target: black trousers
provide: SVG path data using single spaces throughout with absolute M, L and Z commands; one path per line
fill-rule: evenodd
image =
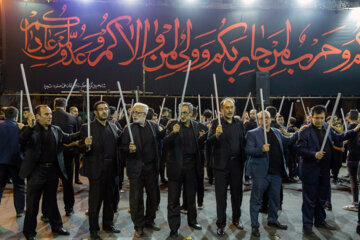
M 72 211 L 75 202 L 74 193 L 73 181 L 74 167 L 74 156 L 72 153 L 64 151 L 64 161 L 67 178 L 66 178 L 61 174 L 60 176 L 62 181 L 63 191 L 63 198 L 66 212 Z
M 159 172 L 161 181 L 164 182 L 165 180 L 165 169 L 166 155 L 166 151 L 164 148 L 161 150 L 161 154 L 159 166 Z
M 113 225 L 114 210 L 114 203 L 115 181 L 115 168 L 112 160 L 107 160 L 107 158 L 104 162 L 104 169 L 102 174 L 100 178 L 95 180 L 90 178 L 89 181 L 89 220 L 90 232 L 96 232 L 100 230 L 98 221 L 101 205 L 103 205 L 103 227 L 109 227 Z
M 230 184 L 230 189 L 232 209 L 232 221 L 235 222 L 239 221 L 241 214 L 241 208 L 243 193 L 242 189 L 243 181 L 243 165 L 240 161 L 236 160 L 229 160 L 228 167 L 223 170 L 214 169 L 215 181 L 215 190 L 217 210 L 217 219 L 216 223 L 218 228 L 225 228 L 226 224 L 226 218 L 227 196 L 227 189 Z
M 357 179 L 358 172 L 358 168 L 359 162 L 357 161 L 348 161 L 347 163 L 351 186 L 351 190 L 353 197 L 353 203 L 358 203 L 359 201 L 359 196 L 358 177 Z
M 196 192 L 197 178 L 196 173 L 195 166 L 190 166 L 178 170 L 181 171 L 179 179 L 175 180 L 170 178 L 168 184 L 168 220 L 169 226 L 172 231 L 176 231 L 179 229 L 181 221 L 180 212 L 180 202 L 181 188 L 183 184 L 183 190 L 186 196 L 187 209 L 188 211 L 187 216 L 188 220 L 188 224 L 193 224 L 197 223 L 197 216 L 195 198 Z
M 141 175 L 138 178 L 130 179 L 130 202 L 131 218 L 134 224 L 135 230 L 142 229 L 146 223 L 147 224 L 153 223 L 156 216 L 157 202 L 157 187 L 158 183 L 157 176 L 155 169 L 152 168 L 148 169 L 142 169 Z M 147 198 L 146 199 L 146 214 L 144 208 L 144 187 L 145 189 Z
M 119 194 L 120 188 L 120 177 L 118 176 L 115 177 L 114 188 L 113 205 L 114 209 L 114 213 L 117 212 L 118 208 L 118 205 L 120 201 L 120 192 Z
M 74 175 L 75 181 L 77 181 L 79 180 L 79 176 L 80 160 L 80 154 L 74 154 L 74 159 L 75 173 L 75 177 Z
M 62 221 L 57 202 L 57 190 L 59 178 L 58 167 L 56 163 L 53 166 L 47 167 L 40 165 L 36 166 L 36 167 L 31 174 L 27 179 L 26 209 L 23 231 L 24 235 L 36 235 L 37 217 L 39 209 L 39 204 L 42 193 L 46 197 L 46 201 L 47 212 L 52 230 L 62 227 Z

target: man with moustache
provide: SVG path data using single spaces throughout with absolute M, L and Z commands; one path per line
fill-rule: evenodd
M 117 131 L 116 126 L 108 120 L 109 112 L 109 107 L 107 103 L 103 101 L 99 101 L 94 104 L 94 113 L 97 118 L 90 123 L 90 138 L 87 138 L 87 124 L 82 125 L 80 133 L 86 145 L 90 145 L 89 149 L 82 144 L 81 151 L 85 153 L 83 164 L 85 174 L 89 179 L 89 211 L 88 209 L 90 233 L 91 239 L 101 239 L 97 232 L 100 230 L 98 221 L 101 205 L 103 205 L 103 230 L 112 233 L 120 233 L 120 230 L 114 227 L 113 216 L 114 218 L 114 205 L 115 179 L 118 174 L 119 162 L 117 144 L 118 146 L 119 137 Z
M 197 179 L 201 171 L 201 162 L 200 149 L 199 145 L 205 140 L 206 134 L 200 139 L 200 129 L 198 123 L 190 119 L 193 108 L 192 103 L 184 102 L 181 109 L 180 105 L 181 112 L 180 123 L 176 120 L 170 120 L 166 128 L 167 130 L 167 134 L 164 139 L 164 146 L 167 150 L 167 174 L 169 182 L 168 183 L 168 221 L 171 232 L 170 233 L 170 238 L 177 238 L 180 225 L 180 204 L 181 186 L 183 185 L 184 192 L 186 196 L 187 207 L 188 225 L 194 229 L 201 230 L 202 228 L 197 222 L 197 214 L 196 210 L 195 197 L 197 187 Z
M 288 225 L 279 224 L 277 211 L 278 212 L 280 205 L 280 195 L 282 176 L 286 176 L 286 164 L 284 156 L 284 149 L 286 146 L 295 142 L 297 138 L 297 132 L 290 137 L 283 135 L 280 130 L 271 127 L 271 114 L 267 111 L 263 111 L 258 114 L 259 127 L 248 132 L 247 136 L 246 153 L 249 157 L 248 168 L 248 172 L 252 179 L 252 188 L 250 202 L 250 212 L 252 231 L 252 236 L 256 237 L 260 237 L 258 217 L 264 192 L 267 191 L 269 200 L 268 226 L 286 230 Z M 267 133 L 267 140 L 268 144 L 265 144 L 264 127 Z
M 220 120 L 221 124 L 220 126 L 218 119 L 213 119 L 210 130 L 209 130 L 207 142 L 211 147 L 211 155 L 213 164 L 215 180 L 215 188 L 217 211 L 217 235 L 222 237 L 225 233 L 224 231 L 226 224 L 227 189 L 230 184 L 230 188 L 232 207 L 232 224 L 239 229 L 244 229 L 240 219 L 241 215 L 242 191 L 243 171 L 245 159 L 245 134 L 242 121 L 234 117 L 235 109 L 235 101 L 231 98 L 225 98 L 220 104 L 222 116 Z
M 143 228 L 149 228 L 155 231 L 159 231 L 160 229 L 154 222 L 156 216 L 157 202 L 157 190 L 159 166 L 159 162 L 160 158 L 158 148 L 159 140 L 164 136 L 165 131 L 161 132 L 158 124 L 152 121 L 146 120 L 146 117 L 149 109 L 147 105 L 142 103 L 137 103 L 133 105 L 132 114 L 133 122 L 131 125 L 131 130 L 134 138 L 134 142 L 131 142 L 128 127 L 125 128 L 121 138 L 121 151 L 125 154 L 127 162 L 127 172 L 130 182 L 130 210 L 131 216 L 135 229 L 135 237 L 142 237 L 144 234 Z M 146 211 L 144 215 L 144 187 L 145 189 L 147 198 L 146 203 Z
M 62 221 L 59 211 L 56 197 L 59 178 L 60 173 L 67 178 L 65 167 L 63 153 L 63 144 L 68 144 L 80 137 L 78 133 L 70 135 L 63 132 L 59 127 L 51 125 L 52 121 L 52 110 L 46 105 L 40 105 L 35 108 L 36 124 L 33 113 L 29 113 L 28 120 L 28 126 L 24 127 L 19 138 L 19 140 L 25 152 L 24 160 L 20 169 L 19 175 L 22 179 L 27 178 L 26 212 L 25 216 L 23 233 L 27 239 L 35 239 L 36 234 L 37 216 L 39 208 L 39 203 L 42 192 L 46 200 L 46 204 L 52 232 L 57 235 L 71 235 L 68 231 L 63 228 Z

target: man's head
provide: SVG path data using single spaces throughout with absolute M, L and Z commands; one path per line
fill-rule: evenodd
M 162 116 L 160 117 L 168 117 L 169 115 L 169 108 L 165 107 L 164 107 L 162 112 Z
M 289 126 L 292 126 L 290 127 L 295 126 L 296 122 L 296 118 L 292 117 L 291 117 L 289 122 Z
M 78 117 L 79 111 L 78 113 L 78 108 L 74 106 L 72 106 L 72 108 L 71 106 L 69 110 L 70 114 L 71 114 L 76 117 Z
M 359 112 L 355 109 L 351 109 L 353 110 L 350 110 L 349 114 L 349 118 L 350 122 L 357 122 L 359 118 Z
M 235 111 L 235 103 L 234 99 L 230 98 L 225 98 L 225 99 L 221 101 L 220 105 L 221 111 L 222 114 L 225 119 L 229 119 L 233 118 Z
M 24 107 L 23 110 L 23 120 L 25 120 L 26 121 L 28 117 L 29 111 L 29 107 Z
M 191 120 L 196 120 L 198 116 L 198 108 L 197 107 L 193 107 L 193 110 L 191 116 Z
M 270 113 L 266 110 L 264 111 L 262 111 L 257 114 L 258 120 L 260 127 L 262 127 L 263 129 L 264 124 L 263 117 L 263 113 L 265 116 L 265 124 L 266 128 L 270 127 L 271 121 L 271 117 Z
M 113 106 L 109 106 L 109 117 L 111 118 L 115 118 L 116 116 L 115 117 L 116 111 L 116 107 Z
M 67 103 L 65 98 L 55 98 L 54 103 L 54 109 L 58 109 L 56 108 L 66 110 Z
M 182 107 L 181 118 L 181 122 L 185 123 L 189 121 L 190 121 L 191 115 L 193 111 L 193 105 L 189 102 L 184 102 Z M 180 108 L 180 103 L 179 105 L 179 110 Z
M 270 115 L 271 119 L 275 119 L 277 113 L 277 109 L 273 106 L 269 106 L 264 109 L 270 113 Z
M 146 116 L 146 120 L 152 120 L 154 116 L 155 112 L 156 111 L 152 108 L 149 108 Z
M 282 115 L 278 115 L 276 119 L 276 122 L 280 125 L 284 125 L 284 117 Z
M 205 121 L 207 121 L 211 119 L 212 117 L 212 111 L 208 109 L 206 109 L 203 114 L 205 118 Z
M 11 119 L 15 121 L 17 120 L 18 116 L 18 109 L 12 106 L 7 107 L 4 111 L 5 113 L 5 118 L 7 119 Z
M 326 110 L 325 106 L 321 105 L 315 105 L 311 110 L 312 116 L 311 114 L 311 119 L 314 126 L 320 129 L 321 128 L 323 127 L 325 121 L 326 115 Z
M 104 101 L 97 101 L 94 105 L 94 113 L 96 117 L 99 121 L 104 121 L 108 119 L 109 115 L 109 108 L 108 104 Z
M 251 111 L 250 109 L 249 115 L 250 119 L 255 120 L 256 118 L 257 110 L 253 109 Z
M 148 105 L 141 103 L 137 102 L 139 103 L 135 103 L 132 109 L 132 114 L 133 122 L 136 123 L 143 124 L 145 122 L 147 114 L 149 109 Z
M 39 105 L 35 107 L 35 112 L 34 112 L 37 123 L 46 128 L 51 125 L 52 119 L 52 112 L 49 106 L 45 105 Z

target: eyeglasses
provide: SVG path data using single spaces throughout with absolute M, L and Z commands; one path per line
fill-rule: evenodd
M 135 115 L 145 114 L 145 112 L 143 112 L 133 111 L 132 114 Z
M 187 115 L 190 113 L 188 112 L 182 112 L 182 114 Z

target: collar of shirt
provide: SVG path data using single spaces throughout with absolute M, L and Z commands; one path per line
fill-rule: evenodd
M 98 125 L 102 127 L 106 127 L 109 123 L 108 124 L 108 120 L 105 120 L 105 126 L 96 119 L 97 120 L 95 120 Z

